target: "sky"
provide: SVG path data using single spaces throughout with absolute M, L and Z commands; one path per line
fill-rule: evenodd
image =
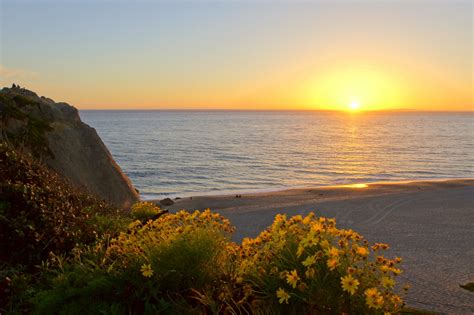
M 22 1 L 0 0 L 0 85 L 5 86 L 15 83 L 58 101 L 65 101 L 81 109 L 212 109 L 291 110 L 346 109 L 352 106 L 366 110 L 399 109 L 465 111 L 474 111 L 473 92 L 473 1 L 386 1 L 382 0 L 360 1 L 170 1 L 88 1 L 73 0 L 53 1 Z

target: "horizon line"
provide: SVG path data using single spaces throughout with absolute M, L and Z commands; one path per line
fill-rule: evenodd
M 443 113 L 441 112 L 462 113 L 474 113 L 474 108 L 470 110 L 447 110 L 403 109 L 380 109 L 364 110 L 362 109 L 355 111 L 340 109 L 231 109 L 219 108 L 215 109 L 211 108 L 207 109 L 185 108 L 175 109 L 177 108 L 86 108 L 82 109 L 77 107 L 78 110 L 83 111 L 172 111 L 181 112 L 185 111 L 204 112 L 209 112 L 213 111 L 220 112 L 342 112 L 354 114 L 360 113 L 379 112 L 436 112 Z

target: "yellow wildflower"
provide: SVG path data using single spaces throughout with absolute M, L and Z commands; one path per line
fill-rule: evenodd
M 324 230 L 324 226 L 321 223 L 317 222 L 315 223 L 311 226 L 311 230 L 317 233 L 319 233 L 323 231 Z
M 308 246 L 316 245 L 318 244 L 318 240 L 315 233 L 312 231 L 310 231 L 307 235 L 302 241 L 302 242 L 305 247 Z
M 143 276 L 148 278 L 152 277 L 153 273 L 153 270 L 150 264 L 143 264 L 140 270 Z
M 313 278 L 315 274 L 315 269 L 311 268 L 308 268 L 305 272 L 305 276 L 308 278 Z
M 339 260 L 336 258 L 332 258 L 328 260 L 327 263 L 328 268 L 332 271 L 333 270 L 339 265 Z
M 289 284 L 294 288 L 296 288 L 297 282 L 301 278 L 298 275 L 296 270 L 294 270 L 292 271 L 286 275 L 286 279 L 288 283 Z
M 302 262 L 303 266 L 307 267 L 312 265 L 316 263 L 316 257 L 314 255 L 310 255 L 312 256 L 309 256 Z
M 341 277 L 341 282 L 343 290 L 350 293 L 352 295 L 354 295 L 357 289 L 359 284 L 360 284 L 358 280 L 353 278 L 350 274 L 344 277 Z
M 369 297 L 374 298 L 379 295 L 379 293 L 377 289 L 375 288 L 368 288 L 370 289 L 366 289 L 365 294 L 365 295 Z
M 331 247 L 328 251 L 328 253 L 329 257 L 336 258 L 338 257 L 340 252 L 339 251 L 336 247 Z
M 330 248 L 329 247 L 330 245 L 328 240 L 326 239 L 324 239 L 324 240 L 320 242 L 321 247 L 324 249 Z
M 387 276 L 383 276 L 385 277 L 382 277 L 382 285 L 386 288 L 392 288 L 395 284 L 395 282 L 393 278 Z
M 388 267 L 389 266 L 383 265 L 379 267 L 380 270 L 384 273 L 385 273 L 391 269 Z
M 289 301 L 290 296 L 284 289 L 280 288 L 279 288 L 276 293 L 277 298 L 279 299 L 279 303 L 282 304 L 283 302 L 287 304 L 288 304 L 288 299 Z
M 304 250 L 304 246 L 300 246 L 302 245 L 298 246 L 297 253 L 297 257 L 299 257 L 303 254 Z
M 379 291 L 375 288 L 370 288 L 365 291 L 366 299 L 366 304 L 371 308 L 380 309 L 383 305 L 384 303 L 383 296 L 380 295 Z
M 361 246 L 357 247 L 356 252 L 359 256 L 366 257 L 369 253 L 368 249 L 364 247 L 359 247 Z
M 375 309 L 379 309 L 383 307 L 384 303 L 384 299 L 383 296 L 378 296 L 373 302 L 374 307 Z
M 293 221 L 296 222 L 301 222 L 303 219 L 301 215 L 296 215 L 292 217 Z
M 312 213 L 310 213 L 303 219 L 302 223 L 306 225 L 308 225 L 310 223 L 314 216 L 314 213 L 310 212 Z

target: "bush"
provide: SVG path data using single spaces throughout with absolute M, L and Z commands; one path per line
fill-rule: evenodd
M 229 222 L 220 216 L 209 211 L 189 213 L 183 211 L 173 215 L 164 216 L 144 224 L 137 220 L 129 225 L 128 231 L 109 241 L 104 240 L 96 245 L 77 251 L 75 257 L 65 264 L 59 256 L 50 258 L 48 270 L 57 270 L 51 289 L 39 294 L 35 300 L 37 305 L 36 311 L 40 314 L 68 313 L 72 312 L 94 314 L 115 312 L 137 314 L 155 314 L 159 312 L 175 313 L 198 311 L 204 308 L 195 301 L 196 291 L 217 288 L 225 275 L 226 267 L 229 263 L 226 248 L 232 228 Z
M 132 217 L 134 220 L 138 220 L 144 222 L 145 222 L 156 217 L 156 216 L 162 212 L 160 208 L 154 204 L 149 202 L 137 202 L 132 206 L 131 211 Z
M 274 309 L 275 313 L 311 314 L 330 313 L 369 313 L 398 312 L 403 305 L 402 299 L 392 291 L 395 284 L 394 278 L 402 271 L 397 266 L 401 259 L 388 260 L 379 253 L 389 247 L 385 244 L 376 244 L 370 247 L 367 241 L 353 230 L 340 230 L 336 228 L 334 219 L 315 218 L 313 212 L 306 217 L 297 216 L 287 219 L 285 215 L 278 215 L 272 225 L 255 239 L 244 239 L 241 247 L 240 278 L 251 286 L 256 298 L 265 302 L 267 308 Z
M 70 313 L 118 313 L 123 314 L 188 313 L 234 313 L 297 314 L 356 313 L 373 314 L 397 312 L 403 305 L 402 299 L 394 293 L 395 277 L 401 272 L 398 268 L 399 258 L 392 260 L 383 257 L 380 252 L 388 248 L 384 243 L 371 246 L 358 234 L 350 230 L 337 230 L 334 219 L 316 218 L 311 214 L 304 218 L 297 216 L 289 219 L 279 214 L 271 226 L 254 239 L 245 239 L 240 247 L 229 240 L 233 229 L 228 221 L 219 215 L 207 211 L 190 213 L 182 211 L 142 223 L 138 220 L 130 224 L 127 231 L 109 240 L 105 239 L 92 246 L 74 250 L 74 258 L 66 260 L 62 257 L 51 256 L 46 269 L 51 275 L 50 289 L 44 291 L 35 298 L 36 311 L 41 314 Z

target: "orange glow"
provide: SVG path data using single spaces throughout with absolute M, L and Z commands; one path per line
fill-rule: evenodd
M 403 106 L 405 93 L 401 85 L 396 78 L 385 73 L 373 67 L 355 67 L 344 69 L 330 69 L 315 79 L 310 84 L 314 86 L 311 93 L 315 106 L 323 109 L 338 110 L 349 110 L 353 111 L 362 110 L 381 110 L 386 109 L 399 108 Z
M 366 184 L 348 184 L 350 185 L 345 185 L 342 187 L 353 188 L 366 188 L 369 186 Z

